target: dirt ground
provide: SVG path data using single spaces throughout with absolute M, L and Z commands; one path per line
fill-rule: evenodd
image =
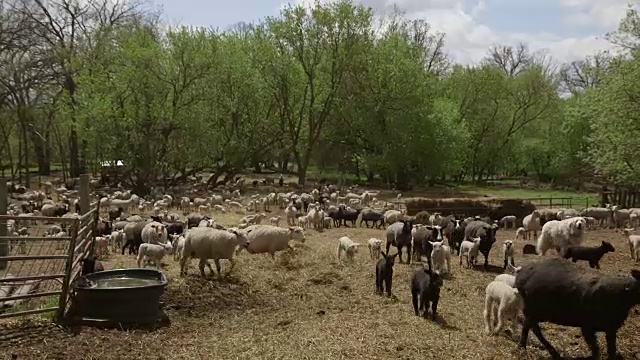
M 502 268 L 490 272 L 461 268 L 456 257 L 452 257 L 452 277 L 445 282 L 440 301 L 438 321 L 426 320 L 413 314 L 409 282 L 413 269 L 420 264 L 395 264 L 393 299 L 374 294 L 374 266 L 365 246 L 361 248 L 353 263 L 337 262 L 337 239 L 345 235 L 362 244 L 372 237 L 384 238 L 384 230 L 339 228 L 319 232 L 308 229 L 306 243 L 297 245 L 293 254 L 287 252 L 278 254 L 274 262 L 269 255 L 251 255 L 245 252 L 238 256 L 234 273 L 213 279 L 200 279 L 196 260 L 192 260 L 187 277 L 180 279 L 178 263 L 166 257 L 164 269 L 169 279 L 165 308 L 171 324 L 151 332 L 144 330 L 104 330 L 85 327 L 74 336 L 42 320 L 24 321 L 0 327 L 0 357 L 27 359 L 179 359 L 209 358 L 232 359 L 438 359 L 538 359 L 549 357 L 531 333 L 531 344 L 526 351 L 516 350 L 519 334 L 490 336 L 484 333 L 483 312 L 485 287 Z M 594 245 L 605 239 L 615 244 L 616 252 L 604 256 L 601 266 L 604 272 L 627 272 L 634 267 L 622 233 L 605 230 L 597 230 L 586 234 L 586 244 Z M 566 356 L 585 356 L 589 354 L 578 330 L 544 324 L 543 330 L 548 339 Z M 640 351 L 638 343 L 639 309 L 635 309 L 618 335 L 618 346 L 625 359 L 638 358 Z M 112 254 L 105 261 L 106 269 L 135 267 L 134 256 Z M 489 263 L 501 267 L 498 248 L 501 241 L 514 238 L 515 230 L 500 230 Z M 537 256 L 522 256 L 524 242 L 516 243 L 517 250 L 516 265 L 534 261 Z M 237 213 L 214 217 L 224 224 L 233 225 L 240 217 Z M 222 260 L 223 274 L 228 270 L 228 263 Z M 604 353 L 604 336 L 600 335 L 599 340 Z

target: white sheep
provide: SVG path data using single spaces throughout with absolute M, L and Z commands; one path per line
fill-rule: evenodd
M 392 224 L 396 222 L 404 220 L 404 216 L 401 211 L 397 210 L 389 210 L 384 213 L 384 220 L 385 224 Z
M 367 242 L 368 247 L 370 254 L 371 260 L 375 261 L 379 258 L 381 251 L 382 240 L 375 238 L 370 238 Z
M 569 219 L 559 220 L 552 220 L 545 223 L 539 236 L 537 242 L 536 251 L 540 256 L 545 255 L 548 250 L 553 248 L 560 254 L 562 248 L 568 245 L 580 245 L 586 226 L 586 222 L 584 218 L 580 217 L 574 217 Z
M 485 324 L 485 331 L 489 334 L 495 334 L 501 330 L 506 320 L 511 320 L 511 329 L 514 334 L 517 321 L 517 314 L 523 307 L 523 299 L 517 289 L 501 281 L 492 281 L 486 288 L 484 316 Z
M 297 218 L 297 225 L 303 228 L 304 229 L 309 228 L 309 221 L 310 223 L 308 216 L 304 215 Z
M 205 276 L 204 269 L 205 265 L 209 268 L 211 276 L 213 273 L 210 263 L 206 260 L 213 259 L 218 273 L 221 276 L 219 259 L 228 259 L 231 265 L 229 271 L 232 271 L 235 264 L 233 256 L 237 247 L 245 247 L 249 245 L 247 238 L 248 231 L 236 230 L 220 230 L 208 227 L 194 227 L 189 230 L 185 237 L 185 242 L 180 261 L 180 276 L 185 276 L 187 263 L 192 257 L 199 258 L 199 269 L 202 276 Z
M 287 224 L 291 226 L 296 225 L 296 221 L 297 211 L 296 207 L 292 205 L 288 205 L 285 209 L 284 213 L 287 220 Z
M 532 213 L 524 217 L 523 222 L 523 226 L 526 232 L 527 239 L 530 239 L 530 233 L 533 232 L 534 237 L 537 237 L 537 234 L 542 228 L 540 224 L 540 213 L 538 210 L 534 210 Z
M 216 204 L 217 205 L 213 205 L 213 211 L 216 212 L 226 213 L 226 211 L 224 207 L 222 205 Z
M 345 252 L 348 260 L 353 261 L 354 256 L 357 252 L 358 247 L 361 244 L 353 242 L 349 237 L 343 236 L 338 241 L 337 259 L 340 261 L 342 252 Z
M 507 215 L 509 216 L 505 216 L 498 222 L 501 224 L 506 228 L 509 229 L 516 228 L 516 220 L 517 220 L 516 216 L 512 215 Z
M 270 220 L 270 224 L 274 226 L 279 226 L 280 220 L 281 222 L 281 217 L 279 216 L 275 216 L 277 217 L 271 217 Z
M 169 254 L 172 252 L 173 248 L 170 242 L 161 245 L 159 244 L 155 244 L 145 243 L 141 244 L 138 250 L 137 262 L 137 266 L 140 267 L 142 266 L 143 258 L 147 264 L 150 260 L 154 262 L 156 268 L 160 268 L 162 258 L 167 254 Z
M 158 244 L 163 244 L 167 243 L 168 239 L 168 234 L 166 229 L 163 224 L 158 222 L 152 221 L 144 226 L 141 232 L 141 239 L 143 243 Z
M 631 254 L 631 258 L 637 262 L 640 262 L 640 235 L 631 234 L 634 230 L 635 232 L 635 228 L 626 228 L 623 230 L 623 234 L 628 237 L 629 248 Z
M 520 227 L 516 230 L 516 234 L 515 239 L 517 240 L 521 239 L 524 240 L 525 238 L 526 233 L 526 229 L 524 227 Z
M 435 242 L 428 241 L 432 246 L 431 257 L 434 271 L 439 274 L 443 274 L 443 269 L 448 275 L 450 272 L 450 262 L 451 250 L 449 246 L 443 243 L 443 241 Z
M 466 240 L 462 241 L 460 246 L 459 261 L 460 265 L 462 265 L 462 257 L 465 256 L 466 260 L 467 268 L 471 268 L 472 263 L 475 265 L 478 254 L 478 250 L 481 239 L 482 238 L 478 237 L 471 240 L 473 241 Z
M 515 266 L 514 257 L 514 253 L 515 251 L 512 240 L 505 240 L 503 243 L 502 254 L 503 252 L 504 264 L 504 269 L 506 269 L 508 264 L 511 264 L 511 266 Z
M 494 280 L 495 281 L 499 281 L 504 282 L 510 286 L 515 288 L 515 275 L 519 272 L 522 267 L 521 266 L 515 267 L 509 265 L 510 270 L 514 273 L 513 274 L 509 274 L 505 273 L 497 275 Z
M 112 246 L 112 251 L 116 252 L 118 249 L 122 247 L 125 241 L 125 236 L 124 232 L 121 228 L 120 230 L 112 231 L 111 236 L 110 234 L 110 239 Z
M 306 239 L 303 229 L 299 227 L 282 228 L 270 225 L 252 225 L 246 228 L 247 233 L 248 245 L 246 249 L 250 254 L 269 253 L 274 260 L 275 258 L 275 253 L 284 250 L 293 250 L 293 247 L 288 243 L 292 240 L 296 240 L 304 243 Z M 239 248 L 237 252 L 238 254 L 244 248 Z

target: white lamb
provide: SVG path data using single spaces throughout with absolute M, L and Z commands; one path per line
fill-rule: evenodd
M 465 256 L 466 260 L 467 268 L 471 268 L 472 264 L 475 264 L 478 254 L 478 250 L 481 239 L 480 237 L 471 239 L 474 241 L 465 240 L 460 244 L 459 262 L 462 266 L 462 257 Z
M 211 276 L 213 273 L 210 263 L 206 260 L 213 259 L 218 273 L 221 276 L 219 259 L 228 259 L 231 265 L 229 271 L 232 271 L 235 264 L 233 256 L 237 247 L 246 247 L 250 244 L 247 239 L 247 235 L 250 231 L 234 230 L 229 231 L 216 229 L 208 227 L 194 227 L 189 230 L 185 237 L 185 242 L 181 257 L 180 264 L 181 268 L 180 272 L 180 276 L 185 276 L 187 263 L 192 257 L 199 258 L 199 269 L 202 276 L 205 277 L 204 269 L 205 265 L 209 268 Z
M 580 217 L 575 217 L 561 220 L 552 220 L 545 223 L 539 236 L 537 242 L 536 251 L 541 256 L 545 255 L 548 250 L 553 248 L 560 254 L 562 248 L 568 245 L 580 245 L 583 237 L 586 226 L 586 222 L 584 218 Z
M 350 238 L 344 236 L 339 239 L 338 243 L 337 258 L 340 262 L 342 252 L 345 252 L 348 260 L 353 261 L 354 256 L 357 252 L 358 246 L 361 244 L 353 242 Z
M 310 227 L 310 222 L 308 216 L 304 215 L 297 218 L 297 225 L 303 228 L 304 229 L 306 229 Z
M 514 274 L 509 274 L 505 273 L 497 275 L 494 280 L 495 281 L 500 281 L 505 283 L 512 287 L 515 287 L 515 275 L 519 272 L 522 267 L 521 266 L 515 267 L 514 267 L 510 265 L 510 269 L 513 273 Z
M 433 248 L 432 247 L 431 257 L 434 271 L 439 274 L 443 274 L 443 270 L 445 270 L 444 273 L 450 274 L 450 247 L 444 244 L 443 245 L 443 241 L 437 242 L 433 242 L 429 241 Z
M 285 216 L 287 220 L 287 225 L 291 226 L 296 225 L 296 221 L 297 211 L 296 207 L 292 205 L 288 205 L 285 209 Z
M 623 234 L 628 237 L 628 241 L 631 255 L 631 258 L 637 262 L 640 262 L 640 235 L 636 235 L 631 233 L 636 229 L 634 228 L 626 228 L 623 230 Z
M 172 245 L 174 249 L 173 256 L 174 261 L 179 261 L 181 258 L 184 247 L 185 241 L 185 237 L 182 235 L 171 235 L 172 239 Z
M 521 239 L 524 240 L 525 238 L 526 233 L 526 229 L 524 227 L 520 227 L 516 230 L 516 234 L 515 239 L 517 240 Z
M 515 266 L 514 259 L 514 253 L 515 251 L 512 240 L 505 240 L 503 243 L 502 254 L 503 252 L 504 264 L 504 269 L 506 269 L 508 264 L 512 265 L 510 266 Z
M 523 307 L 523 302 L 522 297 L 516 288 L 514 288 L 502 281 L 492 281 L 486 288 L 485 307 L 484 311 L 485 331 L 489 334 L 495 334 L 501 330 L 506 320 L 511 320 L 511 332 L 515 333 L 517 322 L 517 314 Z
M 381 251 L 382 240 L 375 238 L 370 238 L 367 242 L 368 247 L 371 259 L 375 261 L 379 258 Z
M 138 250 L 137 262 L 137 266 L 141 268 L 143 260 L 144 258 L 146 262 L 153 261 L 157 269 L 161 268 L 160 267 L 162 258 L 167 254 L 169 254 L 172 252 L 173 248 L 170 242 L 161 245 L 159 244 L 153 244 L 145 243 L 141 244 Z
M 281 222 L 281 217 L 279 216 L 275 216 L 277 217 L 271 217 L 270 220 L 270 224 L 274 226 L 279 226 L 280 220 Z
M 111 236 L 110 241 L 111 239 L 112 248 L 114 252 L 115 252 L 122 247 L 125 241 L 125 235 L 123 230 L 121 229 L 122 230 L 117 230 L 112 232 L 110 236 Z

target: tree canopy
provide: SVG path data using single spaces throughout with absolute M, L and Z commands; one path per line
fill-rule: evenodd
M 211 185 L 223 184 L 248 167 L 258 170 L 294 171 L 303 185 L 311 167 L 336 168 L 405 189 L 415 184 L 432 184 L 443 181 L 483 181 L 496 176 L 528 176 L 540 181 L 571 184 L 592 180 L 637 185 L 640 171 L 640 91 L 635 85 L 640 78 L 640 18 L 635 8 L 630 6 L 617 31 L 607 37 L 622 50 L 619 54 L 598 53 L 572 63 L 555 65 L 555 59 L 529 50 L 526 44 L 491 46 L 481 64 L 458 65 L 445 52 L 446 34 L 436 33 L 424 20 L 409 20 L 396 12 L 380 23 L 371 9 L 348 0 L 285 7 L 278 16 L 224 30 L 165 26 L 158 12 L 143 2 L 103 0 L 0 0 L 0 165 L 3 175 L 29 179 L 29 168 L 36 166 L 40 174 L 50 174 L 53 164 L 61 165 L 65 178 L 99 170 L 101 161 L 123 160 L 125 181 L 144 194 L 152 184 L 177 182 L 199 171 L 211 172 Z

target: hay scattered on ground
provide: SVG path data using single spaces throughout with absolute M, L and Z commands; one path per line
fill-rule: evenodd
M 322 232 L 308 231 L 307 242 L 288 252 L 278 254 L 275 261 L 268 255 L 251 255 L 245 252 L 240 255 L 233 273 L 220 279 L 200 279 L 196 260 L 192 260 L 187 278 L 179 278 L 177 263 L 166 257 L 164 269 L 170 280 L 166 298 L 166 310 L 172 325 L 151 332 L 140 330 L 127 331 L 84 328 L 74 337 L 50 325 L 33 323 L 28 327 L 12 326 L 0 328 L 0 341 L 3 345 L 3 355 L 17 355 L 19 359 L 51 358 L 62 359 L 183 359 L 206 358 L 243 359 L 433 359 L 440 355 L 455 359 L 534 359 L 549 358 L 534 339 L 526 352 L 518 351 L 516 340 L 508 335 L 488 336 L 483 333 L 484 289 L 496 273 L 461 268 L 454 256 L 452 266 L 453 276 L 445 282 L 439 307 L 439 320 L 434 322 L 413 315 L 409 285 L 410 274 L 419 264 L 396 264 L 394 276 L 394 297 L 390 299 L 374 294 L 374 267 L 364 246 L 351 264 L 337 261 L 337 239 L 344 235 L 364 244 L 369 237 L 384 238 L 384 230 L 339 228 Z M 601 265 L 605 272 L 629 271 L 633 266 L 622 234 L 604 230 L 586 234 L 587 244 L 594 245 L 607 238 L 618 251 L 604 256 Z M 543 330 L 548 339 L 566 356 L 587 356 L 589 352 L 578 330 L 544 324 Z M 619 334 L 618 345 L 625 358 L 633 358 L 639 350 L 636 340 L 640 324 L 638 310 L 634 310 Z M 108 268 L 132 267 L 136 264 L 133 256 L 112 255 L 106 263 Z M 498 241 L 514 238 L 514 230 L 498 231 Z M 501 265 L 497 243 L 491 255 L 491 265 Z M 536 256 L 517 255 L 516 265 L 537 260 Z M 232 223 L 240 215 L 232 215 L 219 219 L 224 223 Z M 12 341 L 3 341 L 3 334 L 12 333 Z M 228 262 L 222 261 L 222 273 L 228 272 Z M 520 241 L 515 245 L 520 255 L 524 243 Z M 604 338 L 601 334 L 598 339 L 604 350 Z

